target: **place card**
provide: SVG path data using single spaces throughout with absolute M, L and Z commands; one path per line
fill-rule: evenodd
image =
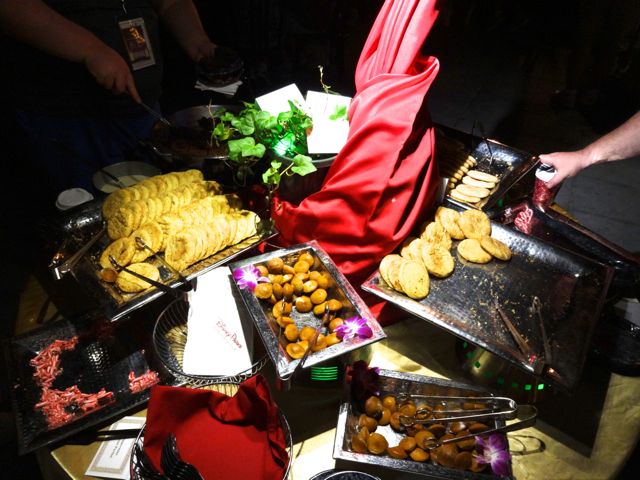
M 194 291 L 189 292 L 189 308 L 187 324 L 188 334 L 183 357 L 183 371 L 188 374 L 196 375 L 229 376 L 235 375 L 250 369 L 252 365 L 253 323 L 245 308 L 242 300 L 232 284 L 231 272 L 228 267 L 220 267 L 207 272 L 196 279 Z
M 135 442 L 136 438 L 122 438 L 102 441 L 97 451 L 85 473 L 86 476 L 130 480 L 130 458 L 132 449 Z M 126 416 L 121 419 L 110 426 L 109 430 L 116 430 L 142 428 L 146 421 L 145 417 Z
M 276 116 L 280 113 L 289 111 L 290 109 L 289 101 L 291 101 L 301 109 L 306 111 L 305 101 L 303 95 L 295 84 L 291 84 L 274 91 L 256 98 L 256 102 L 261 110 L 269 112 L 271 115 Z
M 306 105 L 313 122 L 313 129 L 307 137 L 308 150 L 309 154 L 338 154 L 346 142 L 349 130 L 348 111 L 351 101 L 351 97 L 308 90 L 306 98 Z

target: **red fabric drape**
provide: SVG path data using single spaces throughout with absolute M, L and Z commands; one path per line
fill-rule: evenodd
M 378 15 L 362 51 L 355 74 L 356 92 L 349 110 L 350 128 L 347 143 L 334 161 L 320 190 L 303 200 L 298 206 L 285 202 L 275 202 L 272 214 L 283 242 L 290 245 L 316 239 L 340 269 L 354 285 L 358 285 L 371 274 L 382 257 L 395 249 L 433 205 L 438 183 L 433 156 L 434 132 L 423 100 L 438 71 L 439 65 L 436 58 L 423 55 L 420 50 L 437 16 L 436 0 L 387 0 Z
M 144 441 L 144 450 L 158 471 L 162 471 L 160 461 L 162 448 L 169 434 L 173 433 L 176 437 L 178 448 L 184 461 L 194 464 L 205 479 L 250 479 L 279 480 L 283 478 L 288 462 L 285 439 L 277 407 L 272 400 L 267 382 L 262 375 L 256 375 L 243 382 L 233 398 L 214 391 L 188 388 L 160 386 L 153 387 L 148 407 Z

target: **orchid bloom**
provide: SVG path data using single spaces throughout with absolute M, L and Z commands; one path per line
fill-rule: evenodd
M 494 474 L 501 476 L 505 476 L 509 475 L 509 465 L 511 456 L 507 448 L 506 436 L 499 434 L 492 434 L 487 438 L 483 438 L 479 436 L 475 437 L 478 454 L 476 460 L 478 464 L 489 464 Z
M 372 330 L 368 324 L 366 319 L 356 316 L 344 320 L 344 323 L 338 326 L 335 331 L 337 337 L 341 339 L 349 339 L 357 337 L 362 338 L 369 338 L 374 335 Z
M 379 367 L 369 367 L 367 362 L 363 360 L 359 360 L 350 365 L 347 366 L 346 373 L 347 380 L 351 385 L 351 393 L 353 398 L 357 400 L 364 400 L 370 396 L 379 394 Z
M 237 284 L 239 288 L 247 288 L 253 291 L 258 283 L 269 282 L 269 279 L 260 275 L 260 271 L 253 265 L 249 265 L 242 268 L 238 268 L 233 271 L 233 277 Z

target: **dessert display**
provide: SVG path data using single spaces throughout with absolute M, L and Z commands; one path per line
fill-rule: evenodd
M 435 214 L 434 220 L 422 226 L 417 236 L 411 236 L 404 241 L 398 253 L 389 254 L 382 259 L 379 266 L 379 274 L 389 287 L 416 300 L 420 300 L 428 296 L 430 288 L 430 277 L 445 278 L 452 274 L 455 268 L 455 260 L 450 251 L 454 246 L 454 240 L 460 240 L 455 247 L 458 256 L 461 260 L 479 264 L 489 263 L 494 258 L 503 261 L 511 260 L 512 250 L 503 242 L 491 236 L 491 223 L 489 217 L 482 211 L 471 209 L 461 212 L 445 207 L 439 206 Z

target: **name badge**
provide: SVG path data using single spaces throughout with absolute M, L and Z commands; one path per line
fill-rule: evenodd
M 128 55 L 131 66 L 134 71 L 150 66 L 155 65 L 156 61 L 151 46 L 145 23 L 143 18 L 132 18 L 134 19 L 124 20 L 118 23 Z

